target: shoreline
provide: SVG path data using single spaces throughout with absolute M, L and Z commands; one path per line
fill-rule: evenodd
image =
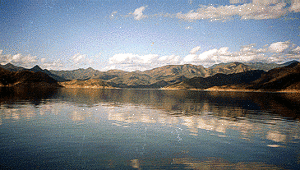
M 181 90 L 198 91 L 203 91 L 220 92 L 253 92 L 260 93 L 258 92 L 263 93 L 300 93 L 300 90 L 295 90 L 297 89 L 293 90 L 294 89 L 288 90 L 276 90 L 278 91 L 272 90 L 261 90 L 245 89 L 209 89 L 211 88 L 207 89 L 197 89 L 193 88 L 189 89 L 179 88 L 159 88 L 162 90 Z
M 117 89 L 119 88 L 110 87 L 106 87 L 92 86 L 62 86 L 62 88 L 75 89 L 76 88 L 91 89 Z
M 56 88 L 75 89 L 133 89 L 142 90 L 140 89 L 147 90 L 175 90 L 195 91 L 199 91 L 218 92 L 246 92 L 265 93 L 300 93 L 300 90 L 293 89 L 285 90 L 264 90 L 244 89 L 236 89 L 228 88 L 230 89 L 214 88 L 203 89 L 189 88 L 122 88 L 107 86 L 87 86 L 61 85 L 60 83 L 60 86 L 18 86 L 13 85 L 1 86 L 0 84 L 0 88 L 13 88 L 18 87 L 37 88 Z

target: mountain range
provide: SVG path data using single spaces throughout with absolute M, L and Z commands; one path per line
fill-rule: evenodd
M 18 87 L 48 87 L 60 87 L 60 86 L 55 79 L 54 79 L 47 74 L 42 72 L 35 72 L 24 69 L 17 71 L 10 71 L 0 67 L 0 87 L 6 86 L 11 87 L 9 86 Z
M 222 63 L 206 68 L 200 65 L 193 65 L 189 64 L 181 65 L 169 65 L 144 71 L 138 71 L 128 72 L 120 70 L 99 71 L 92 68 L 60 71 L 54 70 L 41 69 L 38 65 L 30 69 L 15 66 L 9 63 L 5 65 L 0 65 L 1 71 L 1 77 L 15 74 L 22 72 L 44 74 L 48 76 L 56 82 L 60 82 L 61 86 L 76 87 L 107 87 L 130 88 L 160 88 L 193 89 L 199 89 L 216 88 L 217 85 L 219 89 L 234 88 L 247 89 L 278 89 L 287 88 L 292 89 L 294 88 L 299 89 L 298 85 L 294 84 L 295 82 L 299 82 L 299 73 L 297 69 L 299 61 L 291 61 L 283 64 L 269 63 L 238 63 L 240 62 Z M 279 81 L 284 82 L 288 81 L 290 85 L 277 85 Z M 4 70 L 11 72 L 12 73 L 6 74 Z M 1 82 L 3 86 L 6 82 Z
M 252 71 L 239 72 L 241 73 L 225 74 L 219 73 L 209 77 L 203 78 L 205 77 L 196 77 L 182 81 L 182 82 L 170 85 L 165 87 L 166 88 L 181 89 L 207 89 L 215 86 L 219 86 L 237 84 L 241 85 L 243 84 L 247 84 L 260 78 L 264 72 L 265 71 L 259 70 L 250 70 Z
M 270 91 L 295 91 L 300 90 L 300 63 L 298 62 L 291 62 L 293 63 L 289 63 L 289 65 L 282 67 L 272 69 L 267 72 L 261 74 L 257 79 L 247 83 L 235 83 L 218 86 L 207 88 L 209 90 L 224 90 L 228 89 L 239 90 Z

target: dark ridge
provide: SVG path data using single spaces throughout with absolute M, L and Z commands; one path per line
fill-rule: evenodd
M 59 86 L 56 80 L 51 77 L 47 74 L 42 72 L 35 72 L 27 70 L 16 71 L 18 72 L 11 71 L 1 68 L 0 69 L 0 86 L 4 86 L 4 87 L 8 86 L 21 87 L 19 86 L 30 87 L 59 87 Z

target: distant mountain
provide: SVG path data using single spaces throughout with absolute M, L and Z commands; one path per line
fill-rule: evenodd
M 66 79 L 62 77 L 55 74 L 53 74 L 49 71 L 46 69 L 44 69 L 44 70 L 37 65 L 32 68 L 27 70 L 31 71 L 36 72 L 34 73 L 41 72 L 47 74 L 51 77 L 57 81 L 62 82 L 62 81 L 66 81 Z
M 254 89 L 262 89 L 267 90 L 265 89 L 272 90 L 285 90 L 296 89 L 300 90 L 300 63 L 298 62 L 291 62 L 290 65 L 283 67 L 273 69 L 264 74 L 257 80 L 251 83 L 252 84 L 248 86 L 245 88 Z
M 142 88 L 151 87 L 159 87 L 164 86 L 168 84 L 179 82 L 185 79 L 197 76 L 206 76 L 206 70 L 203 66 L 185 65 L 175 65 L 171 66 L 165 66 L 145 71 L 141 71 L 129 72 L 117 70 L 112 70 L 105 72 L 98 71 L 91 68 L 85 69 L 80 69 L 69 71 L 51 71 L 51 73 L 59 76 L 68 80 L 75 80 L 73 79 L 81 80 L 96 79 L 100 79 L 105 80 L 115 86 L 122 87 L 144 87 Z
M 286 66 L 290 66 L 294 64 L 298 64 L 299 62 L 300 61 L 293 60 L 291 61 L 289 61 L 279 65 L 283 67 Z
M 90 67 L 91 68 L 84 69 L 82 68 L 74 70 L 67 71 L 69 70 L 61 71 L 50 70 L 51 73 L 60 77 L 64 78 L 66 80 L 87 80 L 93 78 L 95 76 L 97 76 L 102 73 L 101 72 Z
M 251 67 L 256 70 L 261 70 L 268 71 L 275 68 L 287 66 L 293 63 L 298 63 L 298 61 L 294 60 L 290 61 L 289 61 L 282 64 L 272 63 L 255 62 L 245 63 L 245 65 L 247 65 Z
M 33 68 L 29 69 L 30 71 L 37 72 L 43 72 L 45 70 L 41 69 L 38 65 L 34 66 Z
M 154 81 L 152 82 L 156 82 L 156 80 L 161 80 L 166 78 L 167 77 L 175 77 L 173 76 L 179 77 L 183 76 L 187 78 L 191 78 L 196 76 L 200 76 L 205 77 L 208 75 L 208 70 L 210 69 L 207 69 L 202 66 L 198 66 L 189 64 L 184 64 L 186 65 L 169 65 L 156 68 L 142 72 L 142 73 L 150 76 L 154 78 Z
M 230 74 L 244 72 L 254 70 L 258 70 L 250 66 L 246 65 L 242 63 L 237 62 L 233 62 L 231 63 L 223 63 L 214 65 L 211 67 L 210 68 L 209 72 L 210 72 L 209 76 L 211 76 L 220 73 L 226 74 Z
M 189 79 L 183 81 L 183 82 L 176 84 L 171 85 L 166 87 L 166 88 L 185 89 L 205 89 L 216 86 L 230 85 L 233 84 L 242 84 L 249 83 L 260 78 L 264 71 L 260 70 L 251 70 L 253 71 L 239 72 L 241 73 L 225 74 L 219 73 L 209 77 L 203 78 L 205 77 L 196 77 Z
M 189 64 L 181 65 L 169 65 L 152 69 L 152 70 L 141 71 L 137 72 L 130 72 L 124 73 L 109 80 L 114 86 L 122 87 L 143 88 L 158 88 L 167 86 L 172 84 L 176 84 L 194 77 L 208 77 L 219 73 L 226 74 L 236 73 L 248 71 L 254 69 L 241 63 L 227 63 L 220 65 L 216 65 L 212 68 L 206 68 L 202 66 L 197 66 Z
M 42 69 L 37 65 L 30 69 L 28 69 L 21 67 L 16 66 L 10 63 L 9 63 L 5 65 L 0 65 L 0 68 L 7 69 L 5 70 L 12 71 L 16 71 L 14 72 L 18 71 L 27 70 L 35 72 L 42 72 L 47 74 L 51 77 L 58 81 L 65 81 L 67 80 L 63 78 L 54 74 L 53 74 L 47 70 L 45 68 L 44 70 Z
M 189 64 L 179 65 L 168 65 L 144 71 L 138 71 L 130 72 L 118 70 L 111 70 L 103 72 L 96 70 L 92 68 L 60 71 L 41 69 L 38 65 L 30 69 L 26 69 L 21 67 L 17 67 L 11 64 L 7 64 L 0 67 L 4 67 L 9 68 L 12 70 L 27 70 L 35 72 L 41 72 L 47 74 L 51 77 L 60 82 L 74 80 L 79 80 L 100 79 L 106 82 L 115 87 L 128 88 L 157 88 L 166 87 L 172 85 L 176 86 L 180 83 L 188 88 L 201 88 L 205 87 L 199 83 L 196 83 L 197 81 L 206 82 L 209 84 L 220 85 L 220 83 L 208 83 L 209 81 L 213 81 L 220 82 L 222 78 L 230 80 L 232 78 L 225 75 L 241 73 L 247 73 L 254 70 L 260 69 L 266 71 L 268 71 L 274 67 L 278 68 L 298 62 L 296 61 L 291 61 L 286 63 L 281 64 L 269 63 L 240 63 L 238 62 L 222 63 L 211 66 L 213 67 L 206 68 L 200 65 L 198 66 Z M 230 75 L 233 76 L 239 76 L 240 74 L 236 75 Z M 203 78 L 213 77 L 208 79 Z M 211 85 L 205 85 L 206 87 Z
M 16 66 L 12 65 L 14 64 L 8 63 L 5 65 L 0 65 L 0 67 L 9 71 L 16 71 L 25 70 L 25 68 Z
M 251 82 L 248 84 L 242 84 L 236 83 L 232 85 L 227 85 L 209 88 L 209 90 L 226 90 L 230 89 L 247 90 L 256 90 L 277 91 L 283 91 L 296 90 L 300 90 L 300 63 L 298 62 L 291 62 L 290 65 L 273 69 L 267 72 L 262 74 L 261 77 L 256 80 Z
M 23 87 L 51 87 L 51 88 L 55 87 L 59 87 L 56 80 L 52 78 L 48 75 L 46 73 L 38 72 L 37 73 L 27 70 L 23 70 L 15 72 L 16 71 L 11 71 L 1 68 L 0 69 L 0 86 L 4 86 Z
M 130 73 L 125 71 L 119 70 L 108 70 L 110 71 L 102 72 L 98 72 L 98 74 L 94 74 L 93 73 L 92 78 L 95 79 L 110 80 L 114 78 L 123 76 L 124 75 Z

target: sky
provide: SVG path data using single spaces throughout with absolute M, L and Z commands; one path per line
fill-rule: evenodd
M 138 0 L 134 1 L 128 0 L 29 0 L 0 0 L 0 64 L 4 65 L 8 63 L 28 68 L 38 65 L 43 69 L 56 70 L 68 70 L 91 67 L 98 70 L 103 71 L 114 69 L 129 71 L 146 70 L 166 65 L 194 64 L 209 67 L 215 64 L 230 62 L 268 62 L 282 63 L 288 61 L 300 59 L 300 0 L 174 0 Z

